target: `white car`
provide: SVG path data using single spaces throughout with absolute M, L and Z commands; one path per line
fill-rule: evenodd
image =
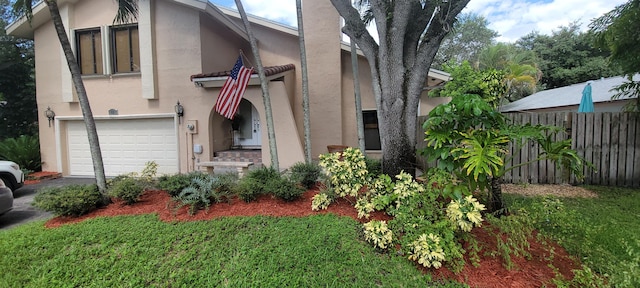
M 6 186 L 2 180 L 0 178 L 0 215 L 4 214 L 9 211 L 12 210 L 13 206 L 13 199 L 14 201 L 12 190 L 6 187 Z
M 11 161 L 0 161 L 0 178 L 4 183 L 12 192 L 18 189 L 24 185 L 24 174 L 20 168 L 17 164 Z

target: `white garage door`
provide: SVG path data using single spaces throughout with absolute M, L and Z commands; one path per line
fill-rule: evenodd
M 115 176 L 132 172 L 139 172 L 144 168 L 146 161 L 155 161 L 158 165 L 158 174 L 166 174 L 177 173 L 179 169 L 177 137 L 173 118 L 163 118 L 159 119 L 136 119 L 114 120 L 96 120 L 96 127 L 98 132 L 106 176 Z M 85 125 L 83 121 L 68 121 L 67 128 L 67 141 L 70 175 L 85 176 L 94 176 L 92 160 L 89 148 Z

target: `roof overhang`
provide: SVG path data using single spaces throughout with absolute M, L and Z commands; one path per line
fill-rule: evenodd
M 192 81 L 197 87 L 208 88 L 219 88 L 223 86 L 226 81 L 230 76 L 216 76 L 218 77 L 213 77 L 193 78 Z M 272 81 L 283 77 L 295 71 L 293 70 L 286 71 L 267 76 L 266 75 L 267 81 Z M 258 74 L 253 74 L 250 79 L 247 85 L 252 86 L 260 85 L 261 83 Z
M 271 20 L 257 16 L 248 14 L 247 16 L 250 22 L 253 24 L 259 25 L 288 34 L 292 36 L 298 37 L 298 32 L 297 28 L 287 25 Z M 220 6 L 215 7 L 227 16 L 232 17 L 236 19 L 240 19 L 241 17 L 238 11 L 224 7 Z
M 32 10 L 33 17 L 30 23 L 26 17 L 22 17 L 13 23 L 7 26 L 6 30 L 8 35 L 16 36 L 16 37 L 28 39 L 33 39 L 34 30 L 47 22 L 51 19 L 46 3 L 43 0 L 34 6 Z M 175 3 L 184 6 L 192 8 L 205 14 L 227 27 L 246 41 L 250 41 L 248 35 L 243 28 L 238 25 L 218 7 L 206 0 L 170 0 Z M 58 0 L 58 5 L 61 6 L 67 3 L 75 3 L 80 0 Z
M 49 10 L 45 2 L 41 1 L 32 6 L 32 12 L 33 18 L 29 22 L 26 16 L 21 17 L 17 20 L 10 24 L 6 28 L 6 34 L 26 39 L 33 39 L 34 30 L 47 22 L 51 19 Z M 58 0 L 58 6 L 61 6 L 67 3 L 75 3 L 79 0 Z

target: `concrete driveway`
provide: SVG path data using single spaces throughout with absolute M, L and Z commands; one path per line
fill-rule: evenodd
M 53 216 L 51 213 L 42 211 L 36 208 L 31 205 L 36 194 L 41 188 L 49 186 L 64 186 L 74 184 L 90 184 L 95 183 L 95 179 L 91 178 L 59 178 L 57 179 L 43 180 L 39 183 L 36 184 L 26 185 L 14 192 L 14 197 L 13 210 L 1 216 L 0 217 L 0 229 L 8 229 L 29 222 L 43 219 L 47 219 Z

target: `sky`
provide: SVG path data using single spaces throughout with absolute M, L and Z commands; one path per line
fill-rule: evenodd
M 499 1 L 491 0 L 471 0 L 462 13 L 472 12 L 484 16 L 490 23 L 489 28 L 501 34 L 496 40 L 502 42 L 514 42 L 521 37 L 534 31 L 549 35 L 561 26 L 567 26 L 571 23 L 577 21 L 586 32 L 592 19 L 596 18 L 611 10 L 617 6 L 628 1 L 626 0 L 503 0 Z M 242 3 L 247 13 L 253 14 L 289 25 L 296 26 L 296 19 L 295 0 L 243 0 Z M 209 0 L 213 3 L 235 9 L 235 2 L 231 0 Z

